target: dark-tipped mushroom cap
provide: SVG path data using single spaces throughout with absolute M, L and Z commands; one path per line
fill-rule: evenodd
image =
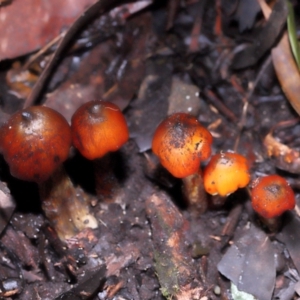
M 73 145 L 74 145 L 84 157 L 91 160 L 102 157 L 109 152 L 117 151 L 123 144 L 127 142 L 129 135 L 127 124 L 125 118 L 119 108 L 115 105 L 109 102 L 103 101 L 92 101 L 82 105 L 74 114 L 71 123 Z
M 284 213 L 285 211 L 293 209 L 295 206 L 295 196 L 293 191 L 286 180 L 280 176 L 276 175 L 270 175 L 258 179 L 253 183 L 251 195 L 252 204 L 253 208 L 258 214 L 267 219 L 277 217 Z
M 5 160 L 9 165 L 11 174 L 15 177 L 27 181 L 42 182 L 49 178 L 62 162 L 66 160 L 68 156 L 71 143 L 71 133 L 70 126 L 62 115 L 50 108 L 41 106 L 33 106 L 26 109 L 19 111 L 11 116 L 7 122 L 1 129 L 1 137 L 0 148 Z
M 247 159 L 243 156 L 237 153 L 226 152 L 213 155 L 210 161 L 204 170 L 203 175 L 203 180 L 205 189 L 209 194 L 213 195 L 218 194 L 222 196 L 226 196 L 234 192 L 239 188 L 247 186 L 250 180 L 249 165 Z
M 210 132 L 200 124 L 196 118 L 188 114 L 182 113 L 175 113 L 163 121 L 157 128 L 154 134 L 152 144 L 152 150 L 159 158 L 162 165 L 174 176 L 178 178 L 183 178 L 196 173 L 198 171 L 201 161 L 208 159 L 211 153 L 212 136 Z

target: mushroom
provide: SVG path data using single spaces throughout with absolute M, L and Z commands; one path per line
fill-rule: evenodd
M 212 195 L 219 195 L 218 200 L 220 205 L 224 204 L 226 197 L 237 190 L 237 189 L 246 187 L 250 181 L 249 165 L 247 159 L 243 156 L 237 153 L 227 152 L 223 152 L 218 154 L 213 155 L 204 170 L 203 175 L 204 189 L 205 187 L 206 192 Z
M 251 198 L 252 206 L 254 210 L 260 217 L 263 223 L 268 227 L 270 231 L 277 231 L 280 226 L 280 216 L 286 211 L 294 209 L 295 205 L 295 197 L 294 193 L 292 189 L 286 180 L 282 177 L 278 175 L 269 175 L 257 179 L 252 183 Z
M 66 173 L 62 164 L 68 157 L 71 144 L 71 131 L 69 125 L 62 115 L 50 108 L 41 106 L 33 106 L 17 112 L 11 116 L 8 120 L 1 128 L 1 135 L 0 150 L 9 166 L 12 176 L 22 180 L 35 182 L 38 184 L 43 211 L 60 238 L 64 240 L 73 236 L 83 229 L 89 227 L 93 228 L 97 227 L 97 222 L 94 217 L 90 215 L 88 207 L 82 196 L 79 196 L 72 183 Z
M 94 162 L 95 171 L 96 189 L 97 195 L 105 201 L 109 202 L 113 199 L 119 187 L 119 183 L 113 171 L 111 152 L 114 152 L 121 148 L 122 145 L 128 141 L 129 135 L 127 124 L 124 116 L 118 107 L 112 103 L 100 100 L 87 102 L 77 109 L 72 118 L 71 123 L 72 139 L 74 147 L 86 158 Z
M 183 190 L 189 204 L 193 207 L 200 213 L 204 213 L 207 208 L 207 203 L 206 196 L 203 185 L 200 167 L 201 162 L 209 158 L 211 153 L 212 135 L 207 129 L 203 127 L 195 117 L 185 113 L 175 113 L 166 118 L 157 128 L 154 134 L 152 142 L 152 150 L 159 158 L 162 165 L 175 177 L 183 179 Z

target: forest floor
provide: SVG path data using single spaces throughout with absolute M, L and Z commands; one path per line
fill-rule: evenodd
M 73 238 L 61 241 L 43 214 L 36 184 L 21 181 L 12 177 L 4 158 L 0 157 L 0 231 L 0 299 L 101 299 L 182 299 L 239 299 L 280 300 L 298 299 L 300 295 L 300 270 L 299 191 L 300 187 L 299 142 L 300 126 L 296 100 L 285 96 L 282 87 L 285 81 L 279 80 L 278 70 L 272 49 L 285 34 L 287 9 L 283 1 L 274 1 L 270 20 L 266 21 L 256 0 L 238 1 L 202 1 L 198 0 L 174 1 L 143 1 L 126 5 L 121 1 L 97 1 L 94 8 L 99 14 L 87 13 L 81 30 L 74 29 L 75 19 L 91 1 L 85 1 L 80 11 L 71 15 L 71 8 L 59 1 L 43 1 L 49 5 L 36 10 L 36 18 L 29 10 L 40 1 L 27 0 L 21 5 L 18 0 L 12 0 L 0 8 L 0 20 L 13 15 L 0 35 L 0 57 L 1 125 L 13 113 L 29 105 L 43 104 L 60 112 L 69 122 L 75 110 L 82 104 L 90 100 L 104 100 L 113 102 L 121 108 L 126 118 L 131 138 L 120 150 L 112 154 L 113 166 L 119 185 L 111 199 L 96 195 L 95 176 L 92 162 L 85 159 L 73 148 L 65 164 L 66 170 L 75 186 L 88 200 L 90 211 L 98 220 L 98 228 L 81 231 Z M 251 206 L 249 189 L 241 189 L 228 196 L 224 205 L 210 204 L 205 214 L 200 214 L 184 200 L 181 180 L 174 177 L 163 168 L 151 150 L 152 136 L 159 123 L 169 115 L 176 112 L 184 112 L 195 116 L 213 135 L 212 154 L 229 151 L 234 151 L 245 156 L 250 166 L 251 181 L 269 174 L 279 174 L 288 181 L 296 196 L 296 208 L 282 216 L 282 225 L 278 231 L 272 233 L 262 224 Z M 67 34 L 57 39 L 70 38 L 59 54 L 56 40 L 47 48 L 42 48 L 69 27 Z M 41 78 L 53 53 L 58 56 L 54 70 L 47 74 L 47 81 L 43 82 Z M 45 10 L 55 26 L 41 24 Z M 13 34 L 21 27 L 26 28 L 23 38 Z M 294 6 L 296 23 L 299 19 L 299 3 Z M 10 51 L 5 51 L 4 43 L 9 43 Z M 38 23 L 27 22 L 28 15 Z M 295 75 L 291 72 L 284 79 L 288 80 Z M 44 49 L 32 59 L 39 48 Z

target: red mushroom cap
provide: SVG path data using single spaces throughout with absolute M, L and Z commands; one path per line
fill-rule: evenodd
M 212 195 L 218 194 L 222 196 L 226 196 L 234 192 L 239 188 L 247 186 L 250 180 L 249 167 L 247 159 L 243 156 L 237 153 L 226 152 L 224 153 L 220 153 L 213 156 L 204 170 L 203 177 L 204 186 L 206 191 L 207 192 Z
M 88 159 L 93 160 L 102 157 L 109 152 L 118 150 L 123 144 L 127 142 L 129 135 L 127 124 L 125 118 L 119 108 L 115 105 L 109 102 L 103 101 L 92 101 L 84 104 L 75 112 L 72 118 L 71 123 L 73 145 L 77 148 L 82 155 Z
M 293 191 L 286 180 L 280 176 L 276 175 L 270 175 L 258 179 L 253 183 L 251 195 L 253 208 L 258 214 L 267 219 L 277 217 L 284 213 L 285 211 L 293 209 L 295 206 L 295 196 Z
M 208 159 L 211 153 L 212 135 L 207 129 L 203 127 L 195 117 L 185 113 L 175 113 L 163 121 L 157 128 L 154 134 L 152 144 L 152 150 L 159 158 L 161 163 L 174 177 L 183 178 L 196 173 L 198 171 L 201 161 Z
M 1 142 L 0 149 L 3 154 L 4 158 L 9 165 L 11 174 L 17 178 L 28 181 L 33 181 L 39 183 L 44 181 L 50 177 L 53 172 L 57 169 L 60 164 L 68 158 L 71 141 L 71 133 L 70 126 L 62 115 L 50 108 L 41 106 L 33 106 L 26 109 L 19 111 L 11 116 L 7 123 L 1 129 Z

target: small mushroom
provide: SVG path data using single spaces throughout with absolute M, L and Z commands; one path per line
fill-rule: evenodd
M 247 159 L 243 156 L 237 153 L 229 152 L 221 152 L 223 153 L 216 154 L 212 156 L 208 164 L 205 168 L 203 174 L 204 187 L 207 193 L 211 195 L 218 195 L 222 197 L 218 197 L 220 205 L 224 204 L 226 197 L 236 191 L 237 189 L 246 187 L 250 181 L 249 165 Z
M 88 206 L 82 199 L 77 197 L 77 192 L 64 170 L 63 163 L 68 157 L 71 144 L 71 131 L 69 125 L 62 115 L 50 108 L 41 106 L 33 106 L 13 114 L 1 128 L 1 135 L 0 150 L 9 166 L 11 174 L 16 178 L 27 181 L 36 182 L 39 186 L 39 190 L 42 203 L 42 207 L 47 217 L 61 239 L 64 240 L 73 236 L 83 229 L 89 227 L 95 228 L 97 223 L 94 217 L 90 215 Z
M 118 150 L 128 141 L 129 135 L 127 124 L 124 116 L 118 107 L 112 103 L 100 100 L 87 102 L 77 109 L 73 116 L 71 121 L 72 139 L 74 147 L 86 158 L 94 161 L 95 171 L 96 189 L 97 195 L 105 201 L 110 203 L 119 187 L 119 183 L 113 171 L 111 152 L 114 152 Z
M 294 209 L 295 205 L 295 197 L 294 193 L 292 189 L 286 180 L 282 177 L 278 175 L 269 175 L 257 179 L 252 183 L 251 198 L 252 206 L 254 210 L 261 218 L 264 224 L 268 227 L 270 231 L 277 231 L 280 226 L 280 216 L 286 211 Z
M 175 113 L 165 119 L 157 128 L 154 134 L 152 142 L 152 150 L 159 158 L 162 165 L 175 177 L 183 179 L 183 190 L 189 204 L 193 207 L 200 213 L 204 213 L 207 208 L 207 203 L 206 196 L 203 185 L 200 167 L 201 162 L 209 158 L 211 153 L 212 135 L 207 129 L 203 127 L 195 117 L 185 113 Z

